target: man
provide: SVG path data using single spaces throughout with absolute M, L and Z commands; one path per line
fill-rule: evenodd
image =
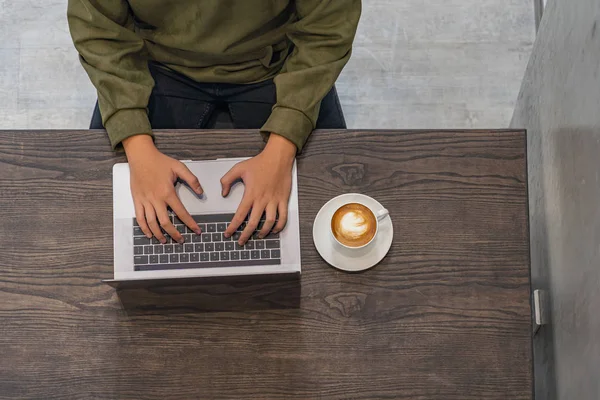
M 159 152 L 153 143 L 152 128 L 210 128 L 210 118 L 217 108 L 226 107 L 236 128 L 259 128 L 267 143 L 263 151 L 253 158 L 238 164 L 221 179 L 223 196 L 227 196 L 232 184 L 241 178 L 245 186 L 244 196 L 225 235 L 232 235 L 250 212 L 248 223 L 239 240 L 242 245 L 252 235 L 264 213 L 267 220 L 258 235 L 262 237 L 283 229 L 286 223 L 293 161 L 314 128 L 346 128 L 333 85 L 349 58 L 361 10 L 361 0 L 68 0 L 68 18 L 71 34 L 83 65 L 98 93 L 98 104 L 90 128 L 106 128 L 113 148 L 123 146 L 130 164 L 131 186 L 137 220 L 144 234 L 165 243 L 163 231 L 182 244 L 183 238 L 168 218 L 168 207 L 191 229 L 198 233 L 200 229 L 176 195 L 173 184 L 181 178 L 198 194 L 202 193 L 201 184 L 185 165 Z

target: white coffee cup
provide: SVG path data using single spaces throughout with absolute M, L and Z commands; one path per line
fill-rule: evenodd
M 330 233 L 332 238 L 341 246 L 348 249 L 353 250 L 364 248 L 373 242 L 379 232 L 379 222 L 389 215 L 389 211 L 385 209 L 374 210 L 367 205 L 359 201 L 345 203 L 332 214 L 330 221 Z

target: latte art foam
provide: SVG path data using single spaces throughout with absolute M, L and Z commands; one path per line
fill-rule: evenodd
M 350 247 L 360 247 L 369 243 L 375 235 L 377 228 L 377 219 L 371 210 L 367 207 L 358 203 L 349 203 L 339 208 L 334 214 L 331 221 L 331 229 L 334 236 L 340 243 Z
M 339 232 L 346 237 L 355 240 L 365 235 L 369 229 L 369 221 L 362 214 L 352 211 L 351 211 L 342 216 L 339 225 Z

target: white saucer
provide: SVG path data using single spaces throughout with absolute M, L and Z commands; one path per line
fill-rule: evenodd
M 375 211 L 385 208 L 376 200 L 368 196 L 360 194 L 343 194 L 328 201 L 319 211 L 313 223 L 313 239 L 316 249 L 325 261 L 334 267 L 344 271 L 354 272 L 366 270 L 376 265 L 383 259 L 390 249 L 393 239 L 393 227 L 391 219 L 387 216 L 379 222 L 379 229 L 376 237 L 369 245 L 360 249 L 348 249 L 340 245 L 331 235 L 330 221 L 335 211 L 344 204 L 351 202 L 359 202 L 365 204 Z

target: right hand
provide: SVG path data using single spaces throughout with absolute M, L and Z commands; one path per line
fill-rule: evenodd
M 199 226 L 186 210 L 176 193 L 174 185 L 178 178 L 186 182 L 196 194 L 201 195 L 203 190 L 196 176 L 181 162 L 163 154 L 157 149 L 149 135 L 137 135 L 125 139 L 123 143 L 129 163 L 131 187 L 137 221 L 144 234 L 149 238 L 153 236 L 162 243 L 167 243 L 163 230 L 174 240 L 181 244 L 185 241 L 170 220 L 167 207 L 170 207 L 180 220 L 197 234 L 201 233 Z

